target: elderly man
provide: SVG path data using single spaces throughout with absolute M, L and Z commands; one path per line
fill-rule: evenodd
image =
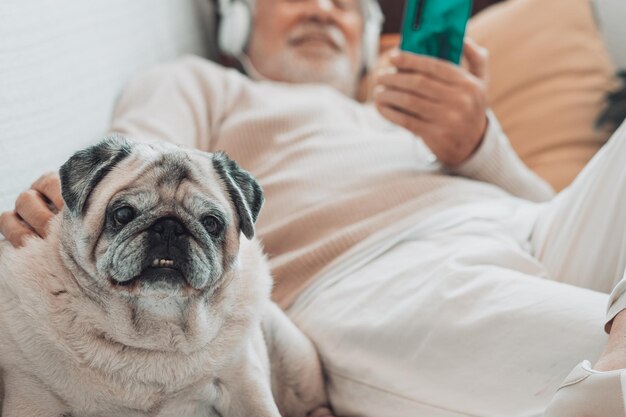
M 268 199 L 257 226 L 276 280 L 274 297 L 318 346 L 328 376 L 331 401 L 339 415 L 388 416 L 539 416 L 545 411 L 566 372 L 580 359 L 598 354 L 604 341 L 601 312 L 626 268 L 626 217 L 622 207 L 625 188 L 626 126 L 622 128 L 569 189 L 552 199 L 552 190 L 518 159 L 488 108 L 485 92 L 486 51 L 468 41 L 465 46 L 466 69 L 434 59 L 396 52 L 389 68 L 378 73 L 374 107 L 353 100 L 363 73 L 371 69 L 380 25 L 378 5 L 370 0 L 258 0 L 254 3 L 222 1 L 221 49 L 238 60 L 248 77 L 194 56 L 154 69 L 132 81 L 118 104 L 111 129 L 138 140 L 164 140 L 209 151 L 224 150 L 258 178 Z M 598 372 L 626 367 L 626 320 L 618 313 L 626 307 L 625 285 L 622 281 L 613 292 L 606 322 L 612 330 L 608 346 L 595 371 L 585 361 L 576 368 L 549 408 L 549 416 L 625 416 L 619 372 Z M 62 206 L 56 175 L 44 176 L 17 200 L 16 209 L 0 217 L 0 231 L 16 246 L 32 235 L 45 237 L 46 223 Z

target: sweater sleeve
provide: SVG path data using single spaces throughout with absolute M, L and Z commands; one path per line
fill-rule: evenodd
M 548 200 L 554 196 L 554 192 L 550 185 L 529 169 L 521 160 L 511 146 L 507 137 L 502 130 L 494 114 L 489 110 L 488 115 L 488 126 L 482 143 L 473 155 L 464 163 L 458 167 L 448 168 L 450 173 L 493 184 L 518 197 L 533 201 L 539 202 Z
M 209 150 L 212 136 L 219 130 L 220 124 L 233 97 L 233 84 L 237 84 L 236 74 L 204 59 L 190 56 L 182 58 L 174 62 L 158 66 L 132 79 L 121 96 L 114 112 L 110 131 L 124 135 L 134 140 L 145 141 L 165 141 L 179 145 L 205 150 Z

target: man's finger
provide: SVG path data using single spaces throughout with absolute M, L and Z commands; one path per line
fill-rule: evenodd
M 433 121 L 441 112 L 439 105 L 426 98 L 399 90 L 391 89 L 381 89 L 375 92 L 375 100 L 377 104 L 394 108 L 424 121 Z
M 436 102 L 439 102 L 453 93 L 453 89 L 436 79 L 419 74 L 399 73 L 391 73 L 387 71 L 380 73 L 377 78 L 379 85 L 398 90 L 409 92 L 423 97 Z
M 481 80 L 486 80 L 488 75 L 488 50 L 478 44 L 467 36 L 464 41 L 464 47 L 463 56 L 466 60 L 469 72 Z
M 15 247 L 22 247 L 25 239 L 30 236 L 36 236 L 35 232 L 26 226 L 19 218 L 15 212 L 5 212 L 0 214 L 0 233 Z
M 421 73 L 449 84 L 456 84 L 464 82 L 465 77 L 462 69 L 446 61 L 439 59 L 423 55 L 419 55 L 407 52 L 396 50 L 390 54 L 390 62 L 399 70 L 405 72 L 414 72 Z
M 53 218 L 54 214 L 51 210 L 41 194 L 37 190 L 30 189 L 20 194 L 16 201 L 15 211 L 18 216 L 37 233 L 40 237 L 45 238 L 47 234 L 48 223 Z
M 410 131 L 419 137 L 429 131 L 429 124 L 413 116 L 403 112 L 391 106 L 385 105 L 381 103 L 377 103 L 376 106 L 380 114 L 390 121 Z
M 42 176 L 33 183 L 31 187 L 43 195 L 46 199 L 52 203 L 57 212 L 60 211 L 64 204 L 61 194 L 61 188 L 58 173 L 54 172 L 50 172 Z
M 447 154 L 446 145 L 435 138 L 439 136 L 431 123 L 425 122 L 403 112 L 390 106 L 377 104 L 378 111 L 388 120 L 410 131 L 417 136 L 419 136 L 437 158 L 441 160 L 441 156 Z

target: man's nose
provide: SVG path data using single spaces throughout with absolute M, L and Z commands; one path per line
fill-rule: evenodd
M 312 3 L 313 1 L 315 7 L 320 10 L 326 12 L 331 12 L 334 7 L 334 5 L 333 0 L 312 0 Z

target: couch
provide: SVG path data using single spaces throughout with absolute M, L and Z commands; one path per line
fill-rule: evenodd
M 213 13 L 206 0 L 3 0 L 0 4 L 0 211 L 11 209 L 18 193 L 26 188 L 43 172 L 56 169 L 75 150 L 95 141 L 106 131 L 117 96 L 131 75 L 157 63 L 190 53 L 211 57 L 216 52 L 212 49 Z M 508 0 L 479 14 L 469 25 L 469 33 L 492 51 L 490 100 L 513 144 L 529 166 L 545 177 L 558 189 L 565 187 L 608 137 L 610 131 L 594 129 L 594 122 L 604 106 L 604 97 L 615 87 L 615 64 L 626 66 L 626 60 L 620 53 L 621 24 L 616 30 L 611 21 L 622 22 L 606 11 L 594 15 L 589 0 Z M 605 38 L 598 31 L 596 18 L 605 19 Z M 385 39 L 384 47 L 398 41 L 392 37 Z

